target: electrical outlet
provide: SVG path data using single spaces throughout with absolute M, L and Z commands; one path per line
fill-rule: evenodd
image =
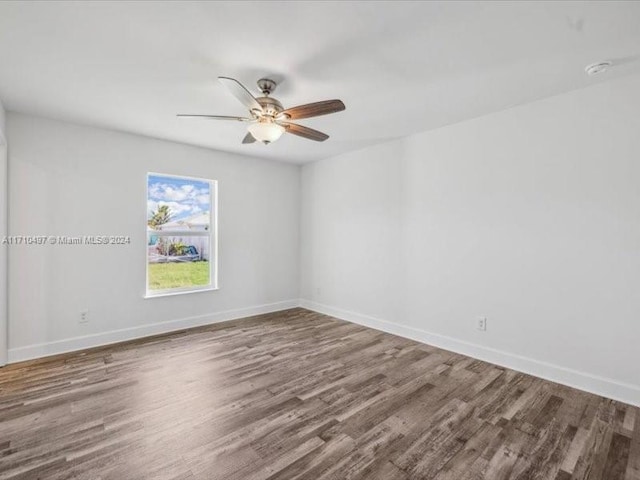
M 486 317 L 479 317 L 477 320 L 477 330 L 482 331 L 486 331 L 487 324 L 487 320 Z
M 80 315 L 78 323 L 82 325 L 85 325 L 89 323 L 89 310 L 84 310 L 80 312 Z

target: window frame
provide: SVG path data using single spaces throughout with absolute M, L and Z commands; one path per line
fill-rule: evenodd
M 145 199 L 145 258 L 145 299 L 212 291 L 219 290 L 218 279 L 218 180 L 183 175 L 151 172 L 147 172 L 146 176 Z M 190 230 L 158 231 L 152 234 L 161 237 L 171 237 L 188 236 L 209 237 L 209 284 L 200 286 L 181 287 L 153 290 L 149 289 L 149 234 L 148 225 L 149 213 L 147 205 L 149 198 L 149 179 L 152 176 L 166 177 L 183 180 L 190 180 L 208 183 L 210 188 L 209 211 L 209 231 L 195 232 Z

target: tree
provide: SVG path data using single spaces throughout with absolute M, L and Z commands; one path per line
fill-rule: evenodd
M 151 213 L 151 216 L 148 221 L 148 226 L 149 226 L 155 229 L 160 226 L 167 223 L 172 219 L 173 215 L 168 205 L 159 205 L 156 211 Z

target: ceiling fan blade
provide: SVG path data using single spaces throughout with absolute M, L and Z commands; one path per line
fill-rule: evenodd
M 225 77 L 218 77 L 218 79 L 229 91 L 236 98 L 251 111 L 256 110 L 262 112 L 262 107 L 253 95 L 239 82 L 233 78 Z
M 321 132 L 298 124 L 286 122 L 277 122 L 281 125 L 286 129 L 286 132 L 312 140 L 317 141 L 324 141 L 329 138 L 329 136 Z
M 280 114 L 289 118 L 290 119 L 301 119 L 319 116 L 334 113 L 345 110 L 346 107 L 342 101 L 336 99 L 334 100 L 327 100 L 294 107 L 285 110 Z
M 178 114 L 177 117 L 182 118 L 200 118 L 218 120 L 231 120 L 236 121 L 249 122 L 254 119 L 244 117 L 228 116 L 210 115 L 188 114 Z
M 242 141 L 242 144 L 249 144 L 257 142 L 250 132 L 248 132 Z

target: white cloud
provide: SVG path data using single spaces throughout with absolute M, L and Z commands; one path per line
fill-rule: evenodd
M 183 201 L 188 198 L 189 194 L 181 189 L 175 189 L 172 187 L 166 187 L 164 191 L 164 195 L 163 196 L 165 200 L 179 201 Z
M 194 185 L 190 184 L 181 185 L 177 187 L 166 183 L 157 183 L 149 184 L 149 192 L 148 207 L 149 211 L 155 211 L 159 205 L 169 205 L 174 218 L 198 213 L 208 210 L 208 206 L 210 202 L 210 197 L 208 188 L 198 188 Z
M 208 189 L 205 188 L 199 189 L 194 186 L 189 184 L 183 185 L 178 188 L 167 184 L 155 183 L 149 187 L 149 197 L 154 200 L 177 201 L 192 201 L 202 203 L 204 202 L 200 199 L 206 198 L 206 202 L 208 202 Z
M 168 206 L 173 217 L 175 217 L 185 213 L 190 213 L 188 214 L 196 213 L 200 211 L 199 207 L 191 205 L 174 202 L 148 200 L 147 204 L 149 212 L 155 212 L 159 206 L 167 205 Z

